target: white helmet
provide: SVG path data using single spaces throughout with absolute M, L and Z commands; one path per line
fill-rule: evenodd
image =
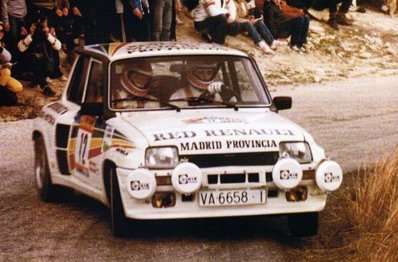
M 221 65 L 220 64 L 216 62 L 212 62 L 198 61 L 192 61 L 187 63 L 189 70 L 186 76 L 186 78 L 189 84 L 196 88 L 200 89 L 207 90 L 208 86 L 213 82 Z
M 145 61 L 139 61 L 132 64 L 125 66 L 124 70 L 121 76 L 121 83 L 125 90 L 135 96 L 142 97 L 147 95 L 149 91 L 149 87 L 148 83 L 149 83 L 153 75 L 151 64 Z

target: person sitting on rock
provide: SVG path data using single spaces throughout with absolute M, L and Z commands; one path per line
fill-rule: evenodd
M 304 13 L 301 9 L 296 9 L 295 15 L 291 12 L 284 12 L 288 9 L 291 11 L 292 7 L 289 7 L 284 1 L 278 0 L 264 0 L 263 10 L 264 18 L 265 23 L 270 30 L 273 35 L 276 39 L 284 38 L 288 38 L 290 35 L 290 45 L 291 49 L 297 52 L 302 53 L 307 52 L 305 45 L 307 41 L 307 37 L 309 28 L 309 19 Z
M 237 8 L 238 21 L 247 21 L 251 23 L 264 41 L 264 43 L 260 41 L 258 45 L 260 48 L 264 49 L 264 52 L 268 53 L 272 53 L 272 50 L 276 50 L 278 46 L 283 45 L 283 42 L 275 39 L 272 34 L 267 27 L 264 22 L 262 13 L 260 9 L 256 5 L 254 0 L 235 0 L 235 4 Z M 265 47 L 264 48 L 265 42 L 271 49 Z

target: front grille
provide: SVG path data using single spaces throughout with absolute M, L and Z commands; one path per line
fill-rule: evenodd
M 259 153 L 245 153 L 227 154 L 193 155 L 181 155 L 180 158 L 188 159 L 188 161 L 193 163 L 202 168 L 216 167 L 223 166 L 262 166 L 275 165 L 279 157 L 279 152 L 261 152 Z
M 249 183 L 256 183 L 260 182 L 259 173 L 246 173 L 248 174 L 242 173 L 238 173 L 236 174 L 219 174 L 221 175 L 213 174 L 209 174 L 208 177 L 208 183 L 209 185 L 213 184 L 217 184 L 220 180 L 220 184 L 232 184 L 245 183 L 246 181 Z

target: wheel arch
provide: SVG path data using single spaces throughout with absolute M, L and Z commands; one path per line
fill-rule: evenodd
M 111 186 L 110 180 L 110 176 L 109 171 L 113 168 L 117 169 L 116 168 L 117 164 L 116 166 L 115 162 L 109 159 L 106 159 L 103 164 L 103 170 L 102 175 L 103 173 L 103 180 L 105 192 L 108 203 L 110 202 L 110 197 L 111 191 L 110 184 Z

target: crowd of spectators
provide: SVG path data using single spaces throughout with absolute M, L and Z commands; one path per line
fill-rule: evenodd
M 60 69 L 60 50 L 66 54 L 66 63 L 73 63 L 73 50 L 77 45 L 127 41 L 169 41 L 176 40 L 176 27 L 178 20 L 178 12 L 185 10 L 193 19 L 193 26 L 204 41 L 224 44 L 227 35 L 247 34 L 253 41 L 255 46 L 267 54 L 273 54 L 281 44 L 288 44 L 292 50 L 303 54 L 308 51 L 305 47 L 310 20 L 306 13 L 307 8 L 323 9 L 328 8 L 330 15 L 328 25 L 337 30 L 339 25 L 347 25 L 351 24 L 345 15 L 353 0 L 1 0 L 0 45 L 0 105 L 14 105 L 18 102 L 16 93 L 22 91 L 22 86 L 18 80 L 28 81 L 31 88 L 40 87 L 44 95 L 54 97 L 55 93 L 49 85 L 53 79 L 67 80 Z M 11 66 L 13 77 L 11 77 Z

